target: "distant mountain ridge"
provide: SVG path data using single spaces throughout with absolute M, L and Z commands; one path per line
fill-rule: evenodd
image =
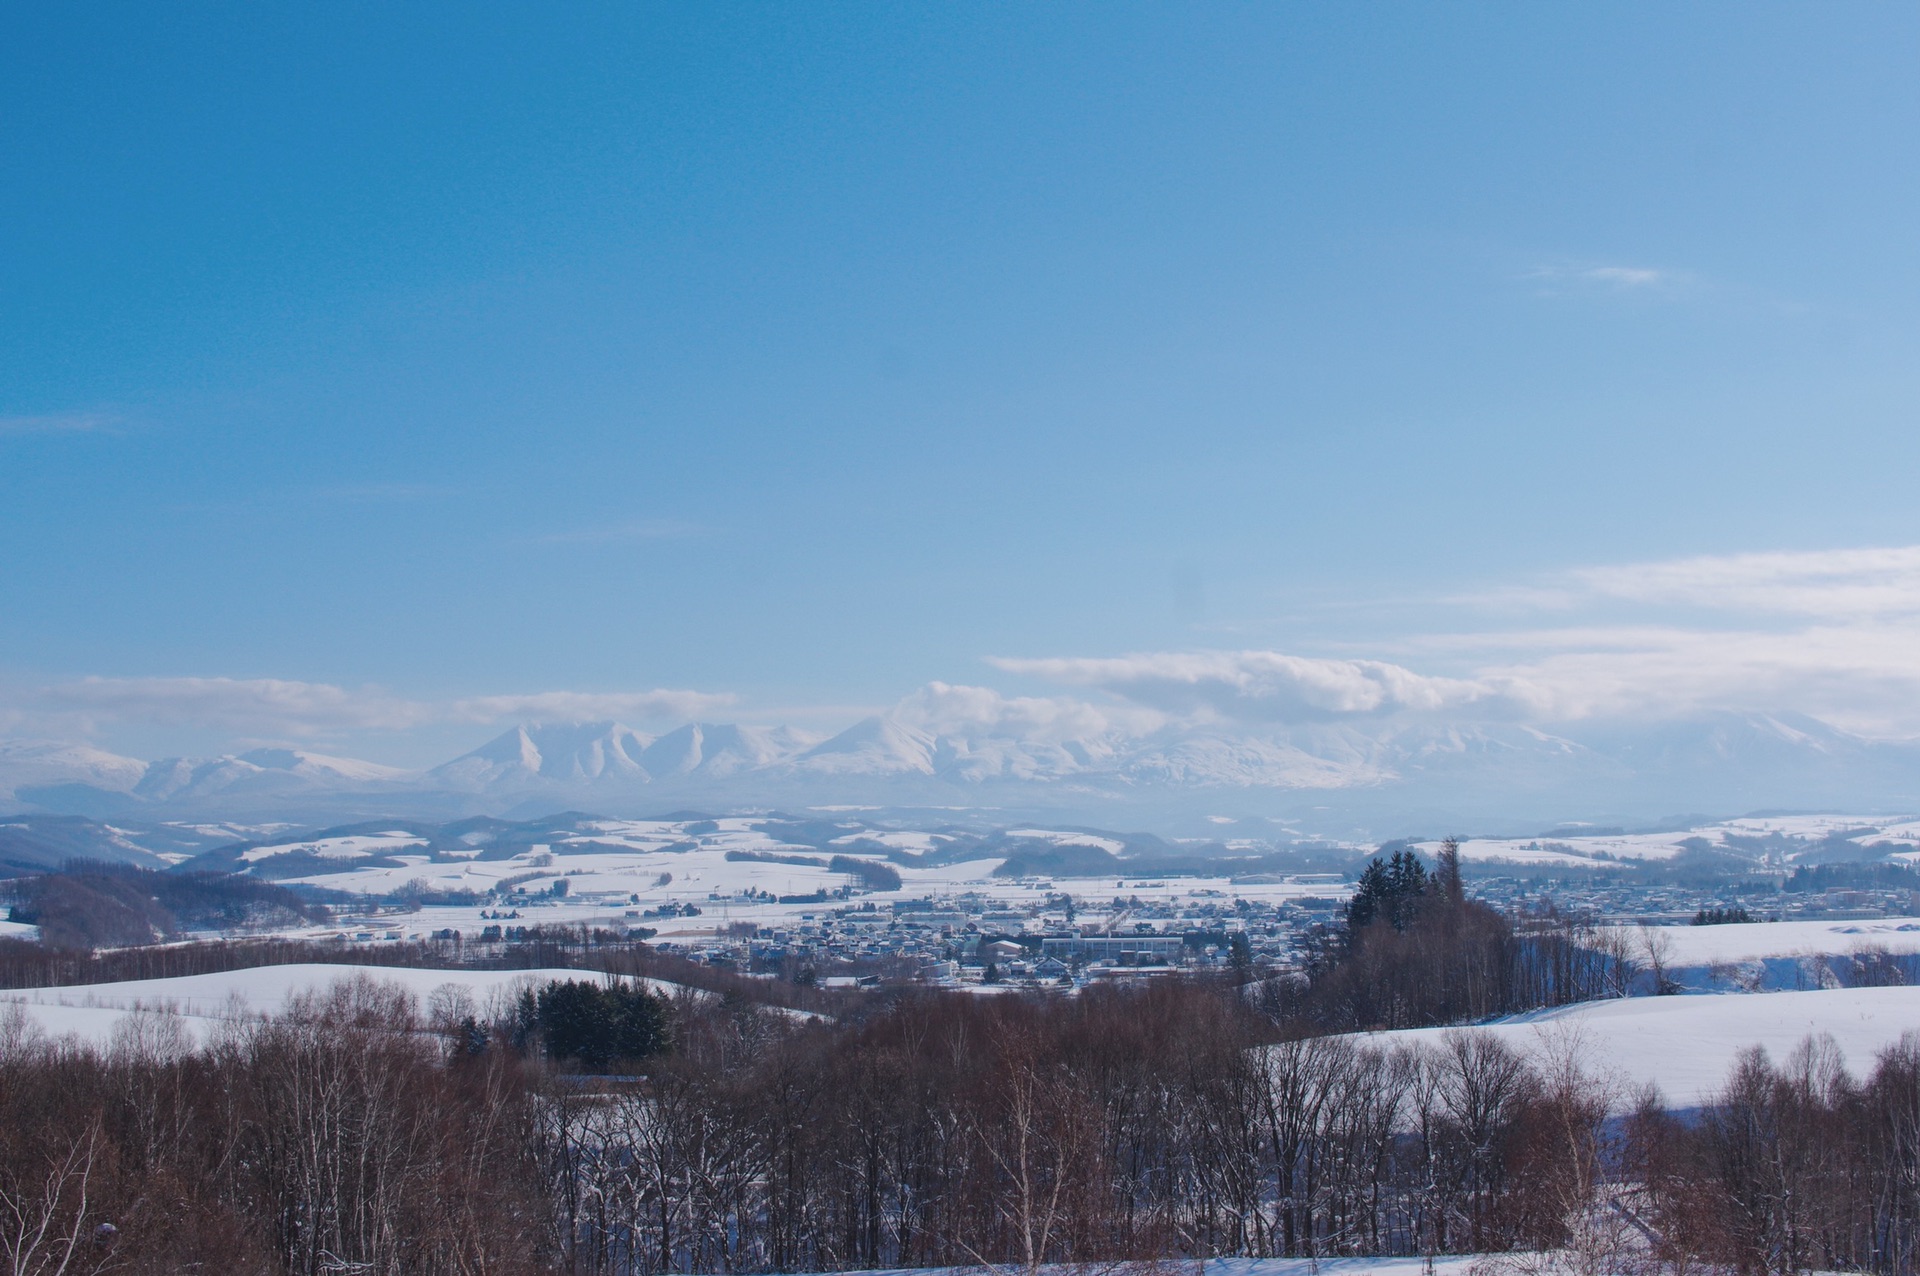
M 478 814 L 523 816 L 573 807 L 630 815 L 682 806 L 718 809 L 846 803 L 909 807 L 983 805 L 1100 820 L 1117 807 L 1184 820 L 1217 809 L 1375 828 L 1428 825 L 1435 819 L 1540 821 L 1656 817 L 1678 811 L 1780 809 L 1920 809 L 1920 746 L 1865 740 L 1801 715 L 1725 713 L 1650 725 L 1595 723 L 1554 731 L 1518 724 L 1449 724 L 1418 720 L 1296 725 L 1258 731 L 1171 727 L 1146 735 L 1045 741 L 983 730 L 941 732 L 895 715 L 869 717 L 826 739 L 784 727 L 688 723 L 656 736 L 613 721 L 522 724 L 439 766 L 416 772 L 298 749 L 259 749 L 219 758 L 138 761 L 78 743 L 0 742 L 0 811 L 166 817 L 325 819 L 384 814 L 442 819 Z

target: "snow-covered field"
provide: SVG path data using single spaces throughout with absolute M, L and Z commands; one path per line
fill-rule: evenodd
M 471 939 L 512 911 L 514 922 L 652 928 L 662 940 L 699 940 L 736 921 L 778 930 L 841 903 L 821 900 L 853 879 L 828 867 L 833 856 L 842 854 L 890 866 L 902 879 L 900 890 L 863 892 L 857 900 L 884 908 L 894 900 L 970 898 L 978 907 L 1028 911 L 1060 892 L 1071 893 L 1090 916 L 1103 902 L 1118 897 L 1162 904 L 1315 899 L 1346 891 L 1314 876 L 1237 882 L 1226 876 L 1144 877 L 1118 863 L 1113 874 L 1072 878 L 1056 875 L 996 876 L 1008 852 L 941 863 L 914 859 L 943 850 L 957 835 L 933 831 L 876 829 L 851 820 L 800 842 L 781 836 L 786 826 L 759 816 L 704 820 L 596 820 L 554 833 L 507 856 L 480 847 L 430 850 L 415 836 L 398 830 L 253 845 L 232 856 L 240 868 L 285 882 L 375 899 L 402 891 L 487 896 L 484 904 L 431 904 L 408 916 L 346 916 L 332 926 L 295 928 L 282 932 L 297 937 L 414 938 L 449 929 Z M 1015 848 L 1087 848 L 1106 853 L 1122 852 L 1126 844 L 1114 838 L 1067 830 L 1023 828 L 1006 833 Z M 282 860 L 300 875 L 270 871 Z M 659 916 L 693 907 L 698 916 Z M 511 899 L 498 892 L 508 886 L 521 888 Z M 564 895 L 551 894 L 564 881 Z
M 408 990 L 424 1010 L 440 990 L 464 994 L 478 1011 L 489 1012 L 523 989 L 555 980 L 601 979 L 592 972 L 558 969 L 507 971 L 434 970 L 313 963 L 272 966 L 201 975 L 89 985 L 0 991 L 0 1013 L 17 1005 L 28 1019 L 51 1037 L 70 1035 L 99 1046 L 109 1046 L 120 1023 L 143 1012 L 172 1011 L 195 1040 L 204 1042 L 220 1022 L 242 1017 L 279 1012 L 296 996 L 323 991 L 341 981 L 362 977 Z M 672 992 L 676 985 L 647 980 L 655 991 Z
M 1909 1032 L 1920 1031 L 1920 986 L 1766 993 L 1634 998 L 1596 1002 L 1515 1017 L 1492 1024 L 1462 1029 L 1418 1029 L 1367 1035 L 1376 1044 L 1438 1044 L 1448 1030 L 1488 1034 L 1524 1053 L 1536 1055 L 1571 1042 L 1585 1066 L 1634 1087 L 1650 1082 L 1658 1085 L 1670 1106 L 1701 1106 L 1723 1087 L 1738 1055 L 1749 1046 L 1761 1046 L 1778 1062 L 1810 1035 L 1830 1036 L 1857 1077 L 1871 1069 L 1877 1054 Z
M 1707 926 L 1663 926 L 1651 932 L 1665 948 L 1669 965 L 1699 967 L 1780 957 L 1846 955 L 1865 949 L 1883 949 L 1891 953 L 1920 953 L 1920 919 L 1891 918 L 1862 920 L 1795 920 L 1765 923 L 1743 923 Z M 1627 928 L 1630 939 L 1636 932 Z
M 389 854 L 425 844 L 425 839 L 399 831 L 367 835 L 345 836 L 254 847 L 240 854 L 239 858 L 245 863 L 256 863 L 294 853 L 304 853 L 327 859 L 352 859 L 379 854 Z
M 1673 859 L 1694 848 L 1751 859 L 1761 859 L 1768 851 L 1790 858 L 1797 848 L 1803 849 L 1834 839 L 1856 844 L 1864 852 L 1877 850 L 1896 860 L 1920 860 L 1920 819 L 1841 814 L 1740 817 L 1677 830 L 1649 833 L 1583 833 L 1575 828 L 1551 835 L 1521 838 L 1467 838 L 1460 843 L 1461 859 L 1470 865 L 1513 865 L 1603 868 Z M 1439 848 L 1437 840 L 1417 844 L 1429 856 Z

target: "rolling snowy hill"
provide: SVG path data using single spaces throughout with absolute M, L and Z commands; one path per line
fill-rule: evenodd
M 1368 1039 L 1384 1046 L 1438 1043 L 1449 1031 L 1490 1035 L 1524 1054 L 1536 1055 L 1572 1043 L 1585 1068 L 1620 1081 L 1628 1089 L 1650 1083 L 1659 1087 L 1669 1104 L 1683 1108 L 1701 1106 L 1725 1086 L 1730 1070 L 1741 1051 L 1758 1045 L 1779 1063 L 1810 1036 L 1830 1038 L 1854 1076 L 1865 1076 L 1879 1053 L 1920 1028 L 1920 987 L 1885 987 L 1773 993 L 1631 998 L 1593 1002 L 1517 1016 L 1493 1024 L 1461 1029 L 1418 1029 L 1370 1034 Z

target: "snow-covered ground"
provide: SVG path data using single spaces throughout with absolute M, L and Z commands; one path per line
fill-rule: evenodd
M 246 863 L 256 863 L 289 854 L 304 853 L 327 859 L 353 859 L 373 855 L 385 855 L 426 844 L 424 839 L 398 830 L 370 835 L 344 836 L 255 847 L 241 853 L 239 858 Z
M 1760 844 L 1789 857 L 1797 850 L 1837 838 L 1904 860 L 1920 859 L 1920 819 L 1841 814 L 1742 817 L 1675 830 L 1650 833 L 1581 832 L 1576 828 L 1545 836 L 1506 838 L 1470 838 L 1460 841 L 1461 858 L 1468 864 L 1486 866 L 1513 865 L 1600 868 L 1673 859 L 1694 848 L 1754 859 L 1761 858 Z M 1438 840 L 1418 843 L 1421 850 L 1431 856 L 1439 847 Z
M 341 981 L 362 977 L 403 988 L 415 996 L 424 1011 L 433 995 L 442 989 L 464 993 L 478 1011 L 489 1013 L 526 987 L 536 987 L 552 980 L 595 980 L 603 977 L 592 972 L 558 969 L 507 971 L 435 970 L 312 963 L 271 966 L 200 975 L 66 987 L 0 990 L 0 1013 L 16 1005 L 49 1036 L 73 1036 L 98 1046 L 110 1045 L 117 1025 L 143 1012 L 173 1011 L 195 1040 L 204 1042 L 220 1022 L 240 1017 L 278 1012 L 297 995 L 323 991 Z M 676 986 L 648 979 L 654 991 L 672 992 Z
M 1225 1258 L 1155 1262 L 1128 1262 L 1042 1265 L 1041 1276 L 1464 1276 L 1487 1256 L 1477 1255 L 1438 1256 L 1430 1263 L 1421 1257 L 1281 1259 Z M 1026 1270 L 1017 1263 L 994 1268 L 980 1266 L 909 1269 L 877 1269 L 861 1276 L 1001 1276 Z
M 979 906 L 1027 911 L 1059 892 L 1071 893 L 1088 913 L 1114 897 L 1164 903 L 1276 902 L 1344 894 L 1346 888 L 1313 876 L 1236 882 L 1227 876 L 1144 877 L 1119 863 L 1111 875 L 998 877 L 1006 852 L 947 863 L 918 863 L 909 857 L 943 849 L 956 835 L 932 831 L 876 829 L 851 820 L 812 844 L 786 840 L 782 823 L 753 815 L 709 820 L 595 820 L 578 829 L 562 829 L 506 858 L 478 847 L 429 853 L 416 837 L 398 830 L 252 846 L 235 857 L 248 872 L 264 873 L 283 857 L 297 856 L 287 867 L 325 870 L 274 879 L 373 899 L 406 890 L 486 896 L 508 882 L 525 894 L 472 905 L 432 904 L 409 916 L 346 917 L 332 926 L 295 928 L 282 933 L 303 937 L 412 938 L 451 929 L 471 939 L 512 911 L 515 922 L 653 928 L 663 940 L 703 938 L 735 921 L 777 930 L 842 904 L 820 901 L 853 880 L 827 865 L 839 853 L 890 865 L 903 879 L 900 890 L 863 892 L 857 899 L 883 909 L 896 900 L 971 896 Z M 1022 828 L 1006 833 L 1017 849 L 1083 847 L 1116 853 L 1126 849 L 1120 840 L 1069 830 Z M 675 912 L 697 907 L 698 917 L 658 916 L 670 906 Z M 885 860 L 882 850 L 908 853 L 899 860 Z M 550 893 L 564 879 L 565 895 Z
M 1651 928 L 1651 935 L 1665 947 L 1668 964 L 1680 967 L 1699 967 L 1780 957 L 1848 955 L 1866 949 L 1883 949 L 1891 953 L 1920 953 L 1920 919 L 1889 918 L 1861 920 L 1795 920 L 1765 923 L 1744 923 L 1704 926 L 1667 926 Z M 1625 928 L 1630 939 L 1638 936 L 1637 928 Z
M 1245 900 L 1263 902 L 1344 897 L 1350 887 L 1305 881 L 1238 883 L 1227 877 L 1147 878 L 1131 875 L 1010 879 L 989 876 L 1002 860 L 992 859 L 921 868 L 900 867 L 903 888 L 822 902 L 812 897 L 847 885 L 847 877 L 822 867 L 725 858 L 723 853 L 695 851 L 660 856 L 628 853 L 571 854 L 544 864 L 545 853 L 536 851 L 513 859 L 433 864 L 413 861 L 394 868 L 368 868 L 309 879 L 331 889 L 347 889 L 346 877 L 370 900 L 417 880 L 431 889 L 485 892 L 502 879 L 521 878 L 532 896 L 467 905 L 428 905 L 410 914 L 356 915 L 349 910 L 329 925 L 290 927 L 274 932 L 291 938 L 408 939 L 453 929 L 471 940 L 512 911 L 511 925 L 585 925 L 615 929 L 645 926 L 661 941 L 696 941 L 743 921 L 774 931 L 868 902 L 885 911 L 896 900 L 971 898 L 975 910 L 1027 912 L 1063 892 L 1076 898 L 1083 922 L 1103 915 L 1114 897 L 1182 907 Z M 698 916 L 658 916 L 667 905 L 699 908 Z M 564 876 L 569 893 L 558 898 L 542 894 Z
M 1680 852 L 1679 840 L 1690 834 L 1656 835 L 1530 838 L 1522 839 L 1470 838 L 1459 841 L 1460 858 L 1467 865 L 1481 867 L 1505 865 L 1554 866 L 1591 869 L 1622 866 L 1619 861 L 1669 859 Z M 1438 840 L 1415 844 L 1430 858 L 1440 849 Z
M 1778 1062 L 1810 1035 L 1830 1035 L 1856 1077 L 1867 1073 L 1879 1053 L 1909 1032 L 1920 1031 L 1920 986 L 1737 995 L 1653 997 L 1603 1001 L 1518 1016 L 1497 1023 L 1461 1029 L 1420 1029 L 1366 1035 L 1376 1044 L 1438 1044 L 1448 1030 L 1492 1035 L 1520 1052 L 1538 1055 L 1568 1041 L 1589 1070 L 1609 1075 L 1633 1088 L 1648 1082 L 1658 1085 L 1670 1106 L 1699 1107 L 1722 1089 L 1738 1055 L 1749 1046 L 1761 1046 Z

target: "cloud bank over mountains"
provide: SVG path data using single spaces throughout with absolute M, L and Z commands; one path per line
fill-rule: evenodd
M 1267 723 L 1325 721 L 1349 717 L 1374 717 L 1405 712 L 1432 714 L 1477 708 L 1505 718 L 1517 688 L 1494 681 L 1426 676 L 1379 660 L 1319 659 L 1258 650 L 1233 652 L 1147 653 L 1111 658 L 1045 659 L 994 658 L 990 663 L 1002 670 L 1072 686 L 1093 688 L 1172 717 L 1214 721 Z
M 1792 715 L 1720 714 L 1658 724 L 1556 733 L 1525 724 L 1466 725 L 1402 718 L 1299 724 L 1255 730 L 1171 724 L 1137 735 L 1113 727 L 1080 736 L 1062 730 L 1009 732 L 1033 714 L 1032 704 L 982 722 L 997 695 L 984 689 L 948 687 L 828 736 L 782 727 L 692 722 L 656 735 L 616 722 L 530 724 L 513 727 L 465 754 L 420 771 L 296 749 L 260 748 L 212 758 L 133 759 L 88 746 L 14 741 L 0 745 L 0 810 L 143 818 L 331 823 L 384 816 L 534 815 L 574 809 L 613 815 L 837 806 L 992 809 L 1012 818 L 1043 814 L 1090 823 L 1178 831 L 1223 813 L 1279 820 L 1303 834 L 1392 836 L 1440 828 L 1522 832 L 1569 820 L 1641 823 L 1684 812 L 1716 814 L 1781 808 L 1920 809 L 1920 747 L 1867 740 Z M 935 726 L 925 715 L 927 702 L 969 701 L 973 722 Z
M 1171 816 L 1229 804 L 1291 817 L 1322 810 L 1330 822 L 1408 821 L 1445 811 L 1481 819 L 1565 819 L 1820 805 L 1920 805 L 1920 547 L 1702 557 L 1591 568 L 1428 605 L 1432 617 L 1472 622 L 1378 635 L 1354 655 L 1264 649 L 1159 651 L 1093 656 L 988 656 L 985 666 L 1022 689 L 935 680 L 851 726 L 808 727 L 717 721 L 739 702 L 726 690 L 552 691 L 428 700 L 383 689 L 275 679 L 88 677 L 0 691 L 0 800 L 20 809 L 234 811 L 293 805 L 499 811 L 573 803 L 612 813 L 659 809 L 662 804 L 997 804 L 1108 817 L 1115 803 Z M 405 770 L 342 757 L 358 735 L 504 727 L 489 743 L 437 766 Z M 133 760 L 88 743 L 128 726 L 225 731 L 242 743 L 216 758 Z

